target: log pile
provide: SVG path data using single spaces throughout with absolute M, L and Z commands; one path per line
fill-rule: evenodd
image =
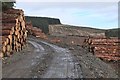
M 45 39 L 47 39 L 47 36 L 43 33 L 41 29 L 36 27 L 33 27 L 31 22 L 27 22 L 26 24 L 26 28 L 27 28 L 29 34 L 34 36 L 38 38 Z
M 55 38 L 51 40 L 50 41 L 50 42 L 55 43 L 61 43 L 62 42 L 59 38 Z
M 25 45 L 27 36 L 27 32 L 25 24 L 25 20 L 24 13 L 22 10 L 18 9 L 9 9 L 3 12 L 2 13 L 2 18 L 0 18 L 2 21 L 2 29 L 0 31 L 0 37 L 2 40 L 0 41 L 2 45 L 0 47 L 1 48 L 0 53 L 0 57 L 4 57 L 9 56 L 15 51 L 19 51 L 22 50 L 24 45 Z
M 90 48 L 90 52 L 91 51 L 98 57 L 102 59 L 104 59 L 108 61 L 113 61 L 111 60 L 115 61 L 119 61 L 120 59 L 120 46 L 119 48 L 120 43 L 120 39 L 116 38 L 108 38 L 110 39 L 102 38 L 93 38 L 89 39 L 87 44 L 91 45 L 90 46 L 89 50 Z

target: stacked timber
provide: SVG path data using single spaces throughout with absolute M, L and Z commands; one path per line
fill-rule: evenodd
M 54 39 L 50 40 L 50 42 L 55 43 L 61 43 L 62 42 L 61 39 L 57 38 L 52 38 Z
M 32 35 L 32 30 L 33 26 L 31 22 L 26 22 L 26 28 L 28 32 L 29 35 Z
M 2 22 L 2 29 L 0 31 L 1 36 L 0 37 L 2 39 L 1 42 L 2 46 L 1 44 L 0 57 L 4 57 L 9 56 L 14 52 L 12 51 L 18 51 L 22 50 L 23 46 L 25 45 L 27 36 L 27 32 L 25 24 L 25 20 L 24 13 L 22 10 L 18 9 L 9 9 L 3 12 L 2 13 L 2 20 L 1 18 Z
M 26 28 L 27 28 L 29 34 L 34 36 L 38 38 L 47 39 L 47 36 L 43 33 L 41 29 L 36 27 L 33 27 L 31 22 L 27 22 L 26 24 Z
M 120 46 L 119 48 L 120 43 L 120 39 L 116 38 L 108 38 L 110 39 L 104 38 L 93 38 L 89 39 L 87 44 L 91 45 L 90 46 L 89 50 L 90 49 L 93 49 L 89 51 L 94 51 L 94 54 L 98 57 L 102 59 L 108 60 L 109 61 L 113 60 L 117 61 L 120 60 Z

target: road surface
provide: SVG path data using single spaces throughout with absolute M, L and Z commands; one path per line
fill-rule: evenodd
M 36 38 L 29 38 L 28 40 L 28 44 L 25 46 L 23 51 L 15 53 L 10 57 L 3 60 L 2 73 L 2 77 L 5 78 L 82 78 L 80 79 L 85 78 L 116 78 L 118 77 L 110 67 L 106 64 L 92 55 L 88 54 L 86 54 L 82 48 L 73 52 L 67 48 L 63 48 L 38 39 Z

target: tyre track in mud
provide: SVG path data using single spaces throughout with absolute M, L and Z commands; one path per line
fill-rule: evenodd
M 75 60 L 74 56 L 72 56 L 70 51 L 68 49 L 59 47 L 55 45 L 42 41 L 37 40 L 36 42 L 44 44 L 51 47 L 54 51 L 54 53 L 50 55 L 53 55 L 53 59 L 52 59 L 50 64 L 45 73 L 40 76 L 42 78 L 83 78 L 82 73 L 80 66 L 77 65 L 77 61 Z M 32 39 L 33 41 L 36 39 Z
M 28 47 L 25 48 L 28 48 L 22 51 L 23 52 L 15 53 L 12 57 L 8 58 L 5 62 L 7 63 L 5 64 L 3 64 L 3 78 L 31 78 L 35 76 L 31 76 L 34 72 L 31 71 L 41 62 L 39 61 L 42 61 L 43 60 L 45 56 L 49 54 L 50 50 L 51 52 L 53 51 L 49 49 L 45 49 L 43 46 L 42 44 L 42 46 L 39 44 L 33 41 L 28 41 L 28 45 L 29 43 Z
M 67 46 L 67 48 L 63 48 L 47 42 L 41 40 L 34 37 L 30 38 L 29 37 L 27 45 L 23 51 L 16 53 L 15 53 L 10 57 L 4 60 L 3 59 L 2 74 L 3 78 L 72 78 L 82 78 L 80 79 L 87 78 L 116 78 L 118 77 L 114 72 L 110 66 L 106 64 L 102 61 L 94 56 L 90 53 L 87 52 L 82 48 L 81 47 L 77 49 L 77 48 L 73 50 L 69 50 Z
M 74 58 L 75 57 L 71 56 L 71 52 L 67 49 L 59 47 L 55 45 L 47 43 L 48 42 L 41 41 L 38 39 L 34 39 L 30 38 L 28 42 L 28 48 L 25 50 L 21 52 L 15 54 L 11 57 L 5 60 L 6 64 L 3 64 L 3 78 L 83 78 L 81 69 L 74 60 Z

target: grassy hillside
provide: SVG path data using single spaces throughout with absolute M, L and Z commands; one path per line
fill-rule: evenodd
M 48 26 L 52 24 L 61 24 L 60 20 L 55 18 L 41 17 L 37 17 L 29 16 L 24 17 L 27 19 L 25 20 L 29 22 L 30 21 L 31 21 L 34 27 L 38 27 L 42 29 L 43 32 L 47 34 L 49 31 Z
M 78 29 L 90 32 L 99 33 L 105 32 L 107 30 L 94 28 L 89 27 L 79 26 L 66 25 L 63 26 L 68 27 L 69 27 L 73 29 Z
M 93 32 L 94 33 L 105 33 L 105 36 L 109 38 L 110 37 L 116 37 L 120 38 L 120 28 L 108 29 L 109 30 L 101 29 L 93 28 L 89 27 L 79 26 L 65 25 L 63 26 L 73 29 L 79 29 L 83 31 Z
M 120 28 L 115 28 L 117 29 L 112 29 L 106 30 L 106 36 L 109 37 L 119 37 L 120 39 Z
M 49 25 L 52 25 L 61 24 L 60 20 L 56 18 L 41 17 L 28 16 L 24 17 L 27 19 L 25 20 L 29 22 L 30 20 L 35 28 L 36 27 L 41 28 L 43 32 L 47 34 L 49 31 L 49 27 L 48 29 Z M 120 37 L 118 34 L 120 33 L 120 28 L 114 29 L 109 29 L 107 30 L 94 28 L 79 26 L 65 25 L 64 24 L 65 27 L 73 29 L 79 29 L 84 30 L 90 32 L 98 33 L 105 32 L 105 33 L 107 37 Z

